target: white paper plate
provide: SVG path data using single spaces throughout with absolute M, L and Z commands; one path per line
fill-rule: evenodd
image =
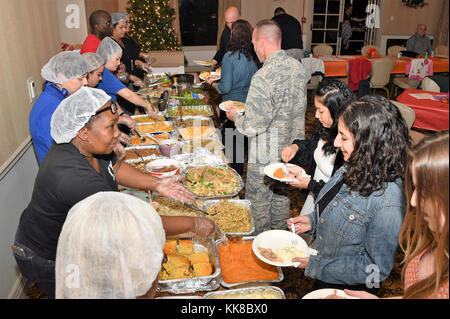
M 213 64 L 211 62 L 202 60 L 194 60 L 193 62 L 196 64 L 204 66 L 212 66 Z
M 274 251 L 281 248 L 290 247 L 295 247 L 303 253 L 301 256 L 297 256 L 303 258 L 308 257 L 308 251 L 309 249 L 307 243 L 298 235 L 288 231 L 282 230 L 270 230 L 262 233 L 257 236 L 253 241 L 252 245 L 252 249 L 256 256 L 263 261 L 271 265 L 282 267 L 293 266 L 298 263 L 293 262 L 279 263 L 271 261 L 262 256 L 258 249 L 259 247 L 272 249 Z M 296 240 L 297 245 L 293 246 L 291 242 L 292 239 Z
M 173 176 L 178 175 L 180 172 L 180 164 L 178 161 L 171 159 L 159 159 L 151 162 L 147 164 L 145 168 L 150 175 L 155 176 L 161 178 Z M 174 170 L 173 171 L 160 173 L 161 172 L 154 172 L 153 169 L 156 168 L 168 166 L 172 166 L 170 165 L 178 167 Z
M 217 81 L 221 79 L 221 73 L 215 72 L 209 72 L 211 77 L 213 75 L 215 75 L 219 77 L 214 79 L 211 81 Z M 206 78 L 202 76 L 202 71 L 199 75 L 199 78 L 205 81 L 209 79 L 210 78 Z
M 337 297 L 344 297 L 347 299 L 360 299 L 355 297 L 349 296 L 342 290 L 336 289 L 330 289 L 326 288 L 328 289 L 321 289 L 313 291 L 304 296 L 302 299 L 321 299 L 331 295 L 335 293 L 336 292 Z
M 227 101 L 220 103 L 219 106 L 220 109 L 226 112 L 230 111 L 229 110 L 228 108 L 233 106 L 234 103 L 242 103 L 245 107 L 245 103 L 236 101 Z M 240 111 L 238 110 L 234 110 L 238 113 L 243 114 L 244 112 L 244 110 Z
M 285 178 L 281 179 L 276 177 L 273 175 L 275 170 L 286 165 L 283 163 L 274 163 L 264 167 L 264 174 L 274 179 L 279 181 L 288 183 L 291 182 L 295 182 L 298 181 L 294 178 Z M 310 177 L 310 176 L 306 174 L 306 172 L 302 169 L 303 171 L 301 175 L 301 177 Z M 300 167 L 298 166 L 293 164 L 287 163 L 286 166 L 289 167 Z

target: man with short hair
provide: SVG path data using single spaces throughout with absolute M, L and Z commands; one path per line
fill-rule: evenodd
M 89 34 L 85 40 L 79 54 L 82 54 L 88 52 L 96 52 L 98 47 L 103 39 L 108 36 L 112 35 L 113 28 L 112 27 L 110 14 L 106 11 L 102 10 L 96 10 L 91 14 L 89 18 L 89 22 L 91 30 L 91 34 Z
M 229 40 L 231 36 L 231 29 L 232 23 L 236 21 L 241 18 L 240 13 L 238 7 L 232 6 L 226 9 L 225 16 L 224 14 L 226 26 L 221 34 L 220 43 L 219 49 L 211 61 L 215 65 L 220 64 L 222 60 L 224 55 L 225 55 Z
M 419 24 L 416 29 L 416 33 L 408 39 L 406 43 L 406 47 L 408 51 L 414 52 L 420 55 L 425 55 L 425 53 L 431 54 L 432 49 L 430 37 L 426 36 L 426 29 L 427 29 L 425 24 Z
M 286 221 L 289 217 L 290 200 L 288 194 L 288 185 L 268 178 L 265 181 L 264 168 L 270 162 L 280 162 L 280 155 L 283 148 L 291 143 L 296 139 L 304 139 L 306 102 L 306 73 L 301 63 L 293 58 L 289 57 L 281 47 L 282 34 L 278 24 L 272 20 L 268 19 L 258 23 L 253 32 L 252 42 L 258 57 L 263 66 L 253 76 L 246 101 L 244 114 L 240 114 L 233 111 L 227 112 L 227 118 L 235 122 L 237 130 L 250 138 L 250 149 L 248 162 L 245 197 L 252 202 L 252 212 L 255 223 L 255 235 L 270 229 L 286 229 Z

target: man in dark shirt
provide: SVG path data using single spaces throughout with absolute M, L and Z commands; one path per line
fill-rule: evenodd
M 286 13 L 284 9 L 279 6 L 274 12 L 274 17 L 271 19 L 276 22 L 277 22 L 282 31 L 282 40 L 281 47 L 283 50 L 298 49 L 303 49 L 302 34 L 301 26 L 298 20 L 292 16 Z
M 226 26 L 221 34 L 220 43 L 219 49 L 211 61 L 215 65 L 220 64 L 222 60 L 224 55 L 225 55 L 229 40 L 231 36 L 231 29 L 232 23 L 236 21 L 241 18 L 239 11 L 237 7 L 231 6 L 225 12 L 225 20 Z

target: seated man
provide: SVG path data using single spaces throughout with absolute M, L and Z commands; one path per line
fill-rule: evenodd
M 414 52 L 420 55 L 425 55 L 425 53 L 431 54 L 432 49 L 430 37 L 426 36 L 426 25 L 424 24 L 419 24 L 416 29 L 416 33 L 407 40 L 406 45 L 407 50 L 410 51 Z

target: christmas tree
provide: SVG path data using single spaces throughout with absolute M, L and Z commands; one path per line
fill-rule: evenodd
M 152 50 L 181 50 L 180 44 L 173 28 L 173 23 L 175 12 L 175 10 L 169 6 L 169 0 L 128 0 L 129 7 L 126 9 L 130 15 L 131 26 L 130 27 L 130 34 L 138 43 L 144 53 Z

